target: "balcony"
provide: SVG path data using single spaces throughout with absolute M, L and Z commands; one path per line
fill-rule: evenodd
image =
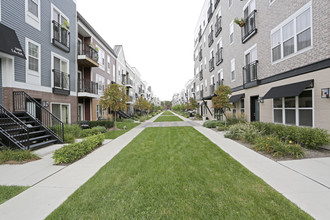
M 52 71 L 53 71 L 54 82 L 53 91 L 54 94 L 63 95 L 70 95 L 70 75 L 64 72 L 62 72 L 58 70 L 53 69 Z
M 252 87 L 257 86 L 260 84 L 260 80 L 258 80 L 257 70 L 258 65 L 258 61 L 257 60 L 249 64 L 244 67 L 243 68 L 243 86 L 244 88 L 248 88 Z
M 209 32 L 208 41 L 208 46 L 210 47 L 213 43 L 214 42 L 213 35 L 213 30 L 212 28 L 210 34 Z
M 219 86 L 224 85 L 224 79 L 219 80 L 221 81 L 217 81 L 216 86 L 219 87 Z
M 200 99 L 203 99 L 204 95 L 203 97 L 203 90 L 201 90 L 198 92 L 199 94 Z
M 220 33 L 222 29 L 221 22 L 221 18 L 223 17 L 219 16 L 219 18 L 218 16 L 215 24 L 215 36 L 217 37 Z
M 202 37 L 202 29 L 200 28 L 198 35 L 199 43 L 201 41 Z
M 52 22 L 53 26 L 53 37 L 52 41 L 53 45 L 68 53 L 70 52 L 70 31 L 60 25 L 60 24 L 53 20 Z
M 209 61 L 209 72 L 212 72 L 213 71 L 215 67 L 214 66 L 214 57 L 212 57 Z
M 128 88 L 132 88 L 133 86 L 133 80 L 132 80 L 126 76 L 124 74 L 122 77 L 122 85 L 124 85 Z
M 79 66 L 88 67 L 97 67 L 99 66 L 98 61 L 98 52 L 93 48 L 87 44 L 78 44 L 78 64 Z
M 213 10 L 212 9 L 213 5 L 210 1 L 210 5 L 207 13 L 208 15 L 208 21 L 209 23 L 213 15 Z
M 199 61 L 203 60 L 202 59 L 202 49 L 200 49 L 199 54 Z
M 98 83 L 91 81 L 87 79 L 79 79 L 78 82 L 78 93 L 81 93 L 77 95 L 80 97 L 97 97 L 94 95 L 98 95 Z
M 242 39 L 242 43 L 244 43 L 255 34 L 257 33 L 256 22 L 256 10 L 255 10 L 246 18 L 245 19 L 246 23 L 244 25 L 241 29 Z
M 223 62 L 223 58 L 222 53 L 223 48 L 222 47 L 217 49 L 219 50 L 216 52 L 216 64 L 217 66 L 221 64 Z
M 129 96 L 128 95 L 129 99 L 126 103 L 127 104 L 132 104 L 133 102 L 133 96 Z
M 214 10 L 215 10 L 220 2 L 220 0 L 216 0 L 214 6 Z
M 199 75 L 199 79 L 200 81 L 203 80 L 203 70 L 200 70 Z

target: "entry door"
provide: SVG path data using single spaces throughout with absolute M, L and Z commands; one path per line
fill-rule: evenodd
M 251 103 L 250 101 L 251 107 L 250 107 L 251 109 L 251 121 L 259 121 L 260 119 L 260 112 L 258 100 L 259 96 L 253 96 L 255 97 L 251 97 Z

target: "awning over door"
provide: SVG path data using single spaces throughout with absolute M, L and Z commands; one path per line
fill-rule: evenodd
M 4 52 L 4 53 L 16 56 L 22 58 L 26 59 L 24 52 L 21 46 L 15 31 L 12 29 L 2 24 L 0 24 L 0 52 Z
M 243 94 L 234 95 L 230 97 L 229 102 L 233 103 L 238 102 L 241 98 L 245 97 L 245 93 L 241 93 Z
M 299 96 L 302 92 L 305 89 L 313 83 L 313 80 L 309 80 L 301 82 L 285 85 L 271 88 L 265 95 L 263 98 L 264 99 L 272 99 L 277 98 L 288 97 Z

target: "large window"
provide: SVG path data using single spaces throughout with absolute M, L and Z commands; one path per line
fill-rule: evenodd
M 232 21 L 229 26 L 230 32 L 230 43 L 231 45 L 234 41 L 234 25 L 233 21 Z
M 41 66 L 40 57 L 41 48 L 39 44 L 31 40 L 26 38 L 26 49 L 27 53 L 26 68 L 26 83 L 34 85 L 40 85 L 41 83 L 40 77 L 41 69 L 40 71 Z
M 68 70 L 68 61 L 63 59 L 60 57 L 54 56 L 54 60 L 53 61 L 54 65 L 53 69 L 54 77 L 54 87 L 56 88 L 69 90 L 69 83 L 70 85 Z
M 28 12 L 34 15 L 34 16 L 38 18 L 39 16 L 39 12 L 38 14 L 39 8 L 38 10 L 39 0 L 28 0 Z
M 235 81 L 236 80 L 235 65 L 235 59 L 232 59 L 231 62 L 231 81 Z
M 104 69 L 105 65 L 105 54 L 103 50 L 99 48 L 99 59 L 98 63 L 100 64 L 100 68 Z
M 110 56 L 108 54 L 107 59 L 107 73 L 110 74 L 111 70 L 110 60 Z
M 54 115 L 64 123 L 67 124 L 71 123 L 70 122 L 70 108 L 69 104 L 57 104 L 53 103 L 51 107 L 53 108 L 51 110 Z
M 313 89 L 308 89 L 304 91 L 298 96 L 294 97 L 289 97 L 273 99 L 273 105 L 274 123 L 280 123 L 289 125 L 304 126 L 313 127 Z
M 37 29 L 40 30 L 40 0 L 25 0 L 25 21 L 32 26 Z
M 272 62 L 276 62 L 291 56 L 307 49 L 311 48 L 312 44 L 312 32 L 311 1 L 302 8 L 283 22 L 277 27 L 271 31 L 271 38 L 272 58 Z

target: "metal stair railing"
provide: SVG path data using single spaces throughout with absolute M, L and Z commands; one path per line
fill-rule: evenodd
M 23 150 L 25 150 L 29 149 L 30 142 L 29 139 L 29 130 L 26 124 L 23 122 L 13 114 L 4 107 L 1 104 L 0 107 L 0 115 L 1 125 L 15 124 L 15 125 L 25 131 L 24 132 L 21 136 L 22 137 L 26 140 L 27 140 L 27 146 L 24 146 L 21 142 L 17 140 L 10 134 L 1 126 L 0 127 L 0 133 L 4 135 L 6 139 L 7 139 L 15 145 Z
M 23 91 L 14 91 L 13 94 L 13 108 L 14 112 L 25 112 L 44 127 L 47 131 L 62 143 L 63 143 L 64 139 L 64 123 L 53 114 L 50 112 L 38 102 L 33 98 Z M 35 112 L 34 111 L 33 113 L 31 109 L 28 109 L 27 104 L 27 102 L 32 102 L 35 106 Z M 40 112 L 40 117 L 35 116 L 35 113 L 36 112 Z

